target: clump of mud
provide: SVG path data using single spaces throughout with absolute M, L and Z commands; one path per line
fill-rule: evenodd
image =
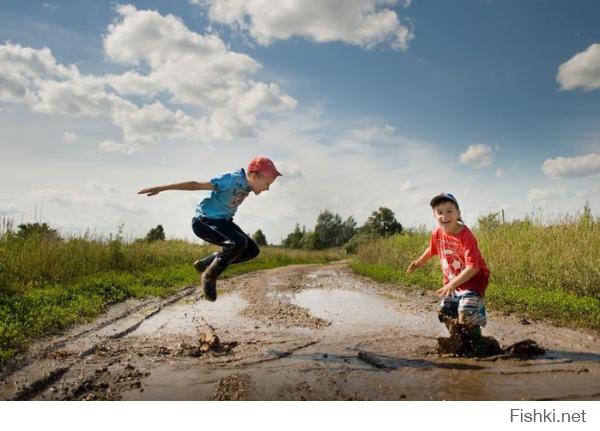
M 515 357 L 521 359 L 527 359 L 532 357 L 539 356 L 545 354 L 545 350 L 534 341 L 529 339 L 527 339 L 513 344 L 504 349 L 504 353 L 511 357 Z
M 545 354 L 545 350 L 534 341 L 530 339 L 523 340 L 502 348 L 496 338 L 483 336 L 479 340 L 468 343 L 458 337 L 441 337 L 437 339 L 438 343 L 438 353 L 442 355 L 465 357 L 485 358 L 489 357 L 514 358 L 525 360 Z
M 216 354 L 222 354 L 229 353 L 237 344 L 237 342 L 222 343 L 221 341 L 215 332 L 211 330 L 201 333 L 196 343 L 189 344 L 184 342 L 180 346 L 180 348 L 177 354 L 185 356 L 199 357 L 209 352 L 213 352 Z

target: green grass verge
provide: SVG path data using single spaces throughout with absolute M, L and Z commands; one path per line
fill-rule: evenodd
M 486 292 L 486 305 L 489 309 L 509 313 L 514 313 L 536 319 L 545 319 L 562 326 L 588 328 L 596 331 L 600 330 L 600 299 L 590 296 L 579 296 L 562 290 L 554 289 L 545 290 L 535 287 L 499 285 L 492 282 Z M 405 274 L 405 270 L 399 270 L 383 265 L 371 264 L 357 261 L 353 261 L 350 266 L 357 273 L 379 281 L 399 284 L 399 288 L 412 289 L 418 288 L 433 291 L 441 287 L 441 274 L 435 277 L 428 271 L 417 271 L 409 275 Z
M 144 270 L 139 272 L 121 271 L 106 271 L 96 274 L 83 276 L 69 283 L 49 283 L 21 289 L 3 289 L 0 296 L 0 369 L 18 353 L 26 349 L 33 338 L 58 332 L 74 324 L 91 320 L 106 309 L 107 305 L 130 298 L 143 298 L 152 296 L 166 297 L 188 284 L 198 284 L 198 276 L 190 264 L 179 264 Z M 340 259 L 341 254 L 337 252 L 296 253 L 292 251 L 274 250 L 253 261 L 230 267 L 223 276 L 228 277 L 259 270 L 294 264 L 325 263 Z

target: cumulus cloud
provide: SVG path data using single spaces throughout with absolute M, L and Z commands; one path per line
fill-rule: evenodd
M 140 11 L 130 5 L 120 5 L 115 8 L 118 17 L 109 27 L 103 41 L 107 60 L 131 67 L 120 75 L 110 74 L 99 76 L 81 74 L 76 65 L 60 65 L 48 48 L 36 49 L 8 43 L 0 46 L 0 101 L 25 103 L 34 112 L 82 117 L 107 117 L 123 132 L 122 142 L 104 141 L 98 145 L 99 150 L 127 154 L 139 152 L 146 146 L 168 139 L 184 139 L 198 141 L 225 140 L 252 135 L 260 125 L 260 115 L 283 111 L 296 108 L 297 101 L 283 92 L 277 84 L 256 81 L 252 77 L 262 66 L 249 56 L 231 51 L 218 36 L 198 34 L 187 28 L 180 19 L 172 15 L 164 16 L 155 11 Z M 173 109 L 170 104 L 177 104 L 181 108 Z
M 559 66 L 558 72 L 556 80 L 562 90 L 572 90 L 580 87 L 585 90 L 592 90 L 600 88 L 600 43 L 594 43 L 584 51 L 577 54 L 573 57 Z
M 228 25 L 247 32 L 261 45 L 269 45 L 275 40 L 283 40 L 298 36 L 317 42 L 331 42 L 338 41 L 369 48 L 379 45 L 386 44 L 395 50 L 406 50 L 410 41 L 415 36 L 409 24 L 403 23 L 397 13 L 389 7 L 399 3 L 405 7 L 411 6 L 408 0 L 294 0 L 282 2 L 275 2 L 267 0 L 191 0 L 191 2 L 207 8 L 209 18 L 214 22 Z
M 461 154 L 459 159 L 460 163 L 468 165 L 478 169 L 486 167 L 491 165 L 493 161 L 492 153 L 492 149 L 489 145 L 481 144 L 475 145 L 470 145 L 465 152 Z
M 562 199 L 569 197 L 566 188 L 559 188 L 547 189 L 535 188 L 530 190 L 527 196 L 527 200 L 532 202 L 553 200 Z
M 77 141 L 78 137 L 75 133 L 71 132 L 64 132 L 63 137 L 63 142 L 66 143 L 72 143 L 76 141 Z
M 57 80 L 65 80 L 74 76 L 77 72 L 75 67 L 66 67 L 58 64 L 49 48 L 35 49 L 8 42 L 0 47 L 0 101 L 19 102 L 26 102 L 33 106 L 37 103 L 39 86 L 50 79 Z
M 551 177 L 559 178 L 570 177 L 585 177 L 595 175 L 600 173 L 600 154 L 596 153 L 589 154 L 575 157 L 561 157 L 546 160 L 542 165 L 542 169 L 545 174 Z
M 498 178 L 503 178 L 505 174 L 504 170 L 502 168 L 498 168 L 495 172 L 495 176 Z

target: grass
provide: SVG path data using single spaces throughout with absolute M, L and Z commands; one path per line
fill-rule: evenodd
M 546 319 L 563 326 L 578 327 L 600 330 L 600 246 L 600 222 L 567 217 L 550 224 L 530 221 L 520 221 L 475 231 L 483 255 L 491 271 L 491 281 L 486 293 L 486 301 L 490 309 L 541 319 Z M 422 289 L 437 290 L 442 285 L 442 276 L 437 259 L 433 259 L 424 267 L 409 275 L 405 275 L 405 270 L 412 260 L 416 259 L 428 245 L 429 233 L 420 231 L 377 240 L 360 246 L 355 259 L 351 265 L 354 271 L 380 281 L 396 283 L 405 286 L 417 286 Z
M 214 247 L 196 245 L 183 241 L 166 241 L 125 243 L 119 234 L 105 239 L 86 236 L 64 240 L 36 235 L 22 239 L 6 228 L 0 234 L 0 368 L 16 354 L 25 350 L 33 338 L 54 333 L 77 323 L 90 320 L 107 309 L 109 304 L 131 298 L 143 298 L 151 296 L 166 297 L 186 285 L 198 283 L 198 277 L 191 264 L 195 260 L 214 251 Z M 338 251 L 313 252 L 300 250 L 289 250 L 273 247 L 263 247 L 260 256 L 252 261 L 230 267 L 223 276 L 229 276 L 291 264 L 324 263 L 340 259 L 342 254 Z

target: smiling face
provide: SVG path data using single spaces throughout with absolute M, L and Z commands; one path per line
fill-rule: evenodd
M 268 191 L 271 184 L 275 181 L 276 177 L 268 177 L 256 172 L 251 172 L 247 174 L 247 179 L 250 186 L 255 195 L 258 195 L 264 191 Z
M 451 233 L 456 234 L 460 229 L 459 219 L 461 216 L 459 210 L 453 202 L 448 201 L 444 201 L 437 204 L 433 209 L 433 213 L 434 217 L 438 223 L 444 230 L 447 233 Z

